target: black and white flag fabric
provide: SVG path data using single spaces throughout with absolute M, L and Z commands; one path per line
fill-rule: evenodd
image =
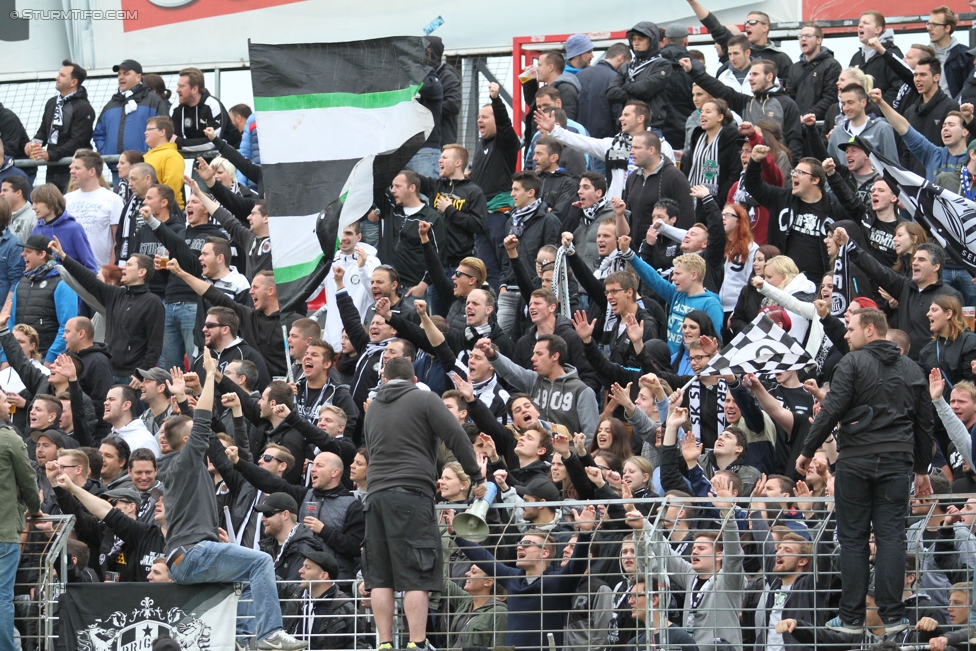
M 930 182 L 922 177 L 875 153 L 870 154 L 872 166 L 881 171 L 886 181 L 915 220 L 921 224 L 934 240 L 940 244 L 954 261 L 966 267 L 971 273 L 976 274 L 976 203 Z
M 843 315 L 846 311 L 850 303 L 849 269 L 850 271 L 848 256 L 851 246 L 850 242 L 846 242 L 843 246 L 839 248 L 835 259 L 833 271 L 833 285 L 830 310 L 832 315 L 837 316 Z
M 59 630 L 61 644 L 68 651 L 148 651 L 159 636 L 175 639 L 183 651 L 235 651 L 235 630 L 238 594 L 231 584 L 207 584 L 184 586 L 171 583 L 96 583 L 92 584 L 68 584 L 66 591 L 59 599 Z
M 331 262 L 341 228 L 362 218 L 374 204 L 374 193 L 385 190 L 430 134 L 434 123 L 430 112 L 415 99 L 427 72 L 426 41 L 421 37 L 392 37 L 343 43 L 273 45 L 249 44 L 249 52 L 255 111 L 261 131 L 261 153 L 276 283 L 283 305 L 300 291 L 306 278 Z
M 764 314 L 760 314 L 736 336 L 709 363 L 698 376 L 730 375 L 775 373 L 802 369 L 813 362 L 812 358 L 797 341 Z

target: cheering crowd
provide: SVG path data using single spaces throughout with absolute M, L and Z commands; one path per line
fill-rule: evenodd
M 579 651 L 646 648 L 775 651 L 925 643 L 932 651 L 970 646 L 976 545 L 976 335 L 973 331 L 976 286 L 962 252 L 935 243 L 924 207 L 904 205 L 888 168 L 910 172 L 976 202 L 975 52 L 954 37 L 958 17 L 945 5 L 931 10 L 924 40 L 902 54 L 879 11 L 865 11 L 856 25 L 860 48 L 847 67 L 834 59 L 815 23 L 799 27 L 800 59 L 793 61 L 769 41 L 770 17 L 751 11 L 741 28 L 723 25 L 697 0 L 687 0 L 716 43 L 721 68 L 709 71 L 683 25 L 639 22 L 596 61 L 593 42 L 577 33 L 519 76 L 527 106 L 520 138 L 495 83 L 479 113 L 473 155 L 456 141 L 462 87 L 438 37 L 428 37 L 429 71 L 418 99 L 435 118 L 428 141 L 362 219 L 340 229 L 331 272 L 320 288 L 325 314 L 282 310 L 275 282 L 256 117 L 245 104 L 226 110 L 194 67 L 180 71 L 175 106 L 160 78 L 129 59 L 116 66 L 120 90 L 98 114 L 87 100 L 85 69 L 66 60 L 32 140 L 15 114 L 0 105 L 3 162 L 0 168 L 0 421 L 0 649 L 37 646 L 39 558 L 54 531 L 41 515 L 74 515 L 65 582 L 245 582 L 236 629 L 238 649 L 551 648 Z M 717 366 L 729 342 L 754 343 L 759 326 L 802 351 L 802 363 L 743 370 Z M 478 536 L 454 521 L 475 499 L 491 501 Z M 24 157 L 50 162 L 43 185 L 15 163 Z M 183 156 L 218 153 L 186 175 Z

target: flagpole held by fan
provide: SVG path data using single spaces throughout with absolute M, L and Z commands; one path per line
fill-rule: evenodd
M 498 489 L 494 483 L 488 482 L 486 486 L 486 492 L 485 497 L 474 501 L 467 511 L 454 517 L 453 526 L 456 535 L 473 542 L 480 543 L 489 536 L 489 527 L 485 518 L 487 512 L 497 495 Z

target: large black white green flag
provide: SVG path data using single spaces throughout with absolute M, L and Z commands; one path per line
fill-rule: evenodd
M 426 139 L 433 127 L 432 114 L 415 100 L 426 73 L 426 41 L 420 37 L 395 37 L 352 42 L 280 45 L 249 44 L 256 121 L 260 128 L 262 165 L 274 258 L 275 279 L 283 305 L 299 292 L 305 279 L 331 261 L 339 230 L 363 217 L 372 205 L 375 192 L 387 186 Z
M 238 595 L 231 584 L 207 584 L 183 586 L 172 583 L 111 583 L 77 584 L 71 583 L 59 600 L 58 620 L 61 644 L 69 651 L 131 651 L 151 649 L 153 641 L 159 637 L 169 637 L 177 641 L 184 651 L 234 651 Z

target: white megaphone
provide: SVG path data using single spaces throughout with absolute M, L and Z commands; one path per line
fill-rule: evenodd
M 494 483 L 488 482 L 486 486 L 486 494 L 484 498 L 475 500 L 469 509 L 465 512 L 455 516 L 453 523 L 456 535 L 479 544 L 489 536 L 489 527 L 485 518 L 487 512 L 497 495 L 498 489 Z

